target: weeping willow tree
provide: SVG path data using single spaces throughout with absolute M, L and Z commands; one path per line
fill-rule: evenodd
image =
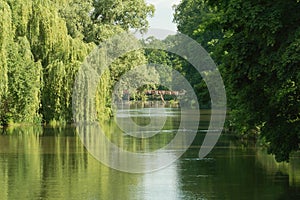
M 98 119 L 102 119 L 106 120 L 113 115 L 111 107 L 112 105 L 112 95 L 114 88 L 119 81 L 122 76 L 123 75 L 130 70 L 136 67 L 139 67 L 146 64 L 146 58 L 142 50 L 138 50 L 136 51 L 130 52 L 121 57 L 117 59 L 109 66 L 107 70 L 104 71 L 100 79 L 96 94 L 96 108 Z M 139 88 L 134 88 L 137 89 Z
M 40 6 L 35 12 L 31 25 L 34 33 L 32 36 L 32 46 L 36 56 L 36 59 L 41 61 L 44 67 L 43 72 L 44 87 L 42 89 L 42 104 L 41 111 L 46 122 L 53 120 L 56 121 L 70 121 L 71 117 L 71 97 L 74 77 L 80 66 L 81 62 L 93 46 L 86 44 L 78 38 L 73 38 L 68 34 L 68 30 L 65 21 L 60 17 L 58 12 L 53 5 L 53 8 Z M 42 42 L 42 50 L 40 47 Z
M 80 38 L 72 38 L 68 33 L 66 22 L 59 15 L 58 9 L 59 5 L 49 1 L 44 1 L 38 2 L 30 0 L 17 0 L 15 1 L 0 1 L 1 24 L 0 51 L 1 60 L 0 63 L 0 99 L 0 116 L 2 125 L 13 123 L 26 122 L 38 122 L 43 119 L 48 122 L 51 120 L 60 120 L 69 121 L 71 118 L 71 96 L 74 78 L 81 62 L 94 45 L 84 43 Z
M 41 66 L 39 62 L 34 62 L 30 48 L 30 44 L 25 35 L 24 21 L 28 21 L 28 12 L 30 12 L 30 5 L 28 11 L 26 8 L 28 2 L 24 1 L 16 7 L 11 1 L 0 1 L 1 24 L 0 51 L 0 78 L 0 85 L 1 89 L 0 96 L 0 114 L 1 124 L 5 124 L 15 122 L 31 122 L 39 120 L 38 108 L 39 108 L 39 94 L 41 71 Z
M 72 122 L 72 93 L 74 81 L 81 64 L 88 54 L 102 41 L 123 30 L 136 29 L 142 31 L 146 29 L 148 25 L 146 18 L 154 13 L 154 7 L 146 4 L 143 0 L 131 1 L 71 0 L 45 0 L 41 1 L 25 0 L 0 0 L 0 109 L 0 125 L 24 122 L 49 122 L 53 121 Z M 101 78 L 97 91 L 97 110 L 99 114 L 99 118 L 110 114 L 111 91 L 119 76 L 131 67 L 143 63 L 145 59 L 142 51 L 131 53 L 116 61 L 105 73 Z
M 10 40 L 10 35 L 12 34 L 11 19 L 11 11 L 7 3 L 1 0 L 0 3 L 0 19 L 1 17 L 0 24 L 0 76 L 0 111 L 1 121 L 0 123 L 5 123 L 3 122 L 7 121 L 5 114 L 6 109 L 7 111 L 7 106 L 6 97 L 8 89 L 7 64 L 7 56 L 8 52 L 7 50 L 9 46 Z

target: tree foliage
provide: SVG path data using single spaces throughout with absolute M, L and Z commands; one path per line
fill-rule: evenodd
M 288 160 L 290 152 L 299 149 L 300 129 L 300 121 L 299 56 L 299 28 L 300 16 L 296 13 L 300 12 L 300 1 L 293 0 L 283 1 L 252 0 L 204 1 L 184 0 L 177 8 L 175 19 L 179 24 L 179 29 L 197 39 L 202 43 L 204 38 L 205 43 L 209 43 L 210 39 L 205 39 L 213 29 L 216 33 L 221 33 L 222 36 L 211 50 L 215 59 L 220 65 L 229 99 L 229 105 L 232 110 L 230 123 L 238 132 L 247 134 L 257 132 L 267 141 L 270 153 L 274 154 L 278 161 Z M 212 7 L 213 18 L 208 20 L 205 16 Z M 193 27 L 185 27 L 186 23 L 193 23 Z M 187 5 L 199 5 L 191 7 Z M 197 11 L 201 14 L 196 16 Z M 202 31 L 198 31 L 200 26 Z
M 0 108 L 0 125 L 6 125 L 11 123 L 26 122 L 30 123 L 43 121 L 48 122 L 53 121 L 72 122 L 72 93 L 74 81 L 78 70 L 86 56 L 102 41 L 121 31 L 127 31 L 131 28 L 142 31 L 146 29 L 148 24 L 146 17 L 153 14 L 155 8 L 141 0 L 135 1 L 127 1 L 123 0 L 113 1 L 91 0 L 86 1 L 78 0 L 47 0 L 43 1 L 23 0 L 0 0 Z M 99 92 L 98 109 L 101 117 L 108 112 L 110 104 L 110 92 L 114 83 L 122 73 L 131 68 L 131 64 L 145 63 L 145 59 L 142 52 L 133 52 L 116 61 L 102 79 L 98 88 Z
M 186 61 L 184 57 L 181 57 L 172 53 L 161 50 L 159 50 L 163 47 L 168 47 L 169 49 L 173 49 L 177 51 L 182 51 L 181 54 L 187 56 L 192 53 L 193 49 L 186 49 L 185 47 L 181 47 L 182 43 L 177 35 L 171 35 L 163 40 L 159 40 L 153 37 L 149 37 L 144 41 L 142 41 L 152 48 L 145 50 L 145 54 L 147 58 L 149 64 L 153 64 L 165 67 L 159 69 L 161 82 L 171 86 L 171 82 L 175 83 L 175 81 L 170 74 L 172 74 L 172 69 L 177 71 L 186 78 L 193 88 L 197 96 L 199 104 L 201 108 L 209 108 L 211 103 L 210 104 L 209 92 L 203 79 L 197 70 L 190 63 Z M 170 90 L 173 88 L 166 88 L 162 86 L 158 86 L 158 89 Z
M 92 41 L 98 44 L 105 39 L 106 39 L 120 30 L 120 28 L 123 30 L 127 30 L 131 29 L 138 30 L 142 32 L 146 31 L 148 25 L 147 16 L 153 16 L 154 12 L 154 8 L 153 5 L 149 5 L 143 0 L 127 1 L 129 0 L 92 0 L 93 11 L 91 14 L 91 19 L 92 21 L 88 28 L 86 37 L 86 41 L 90 42 Z

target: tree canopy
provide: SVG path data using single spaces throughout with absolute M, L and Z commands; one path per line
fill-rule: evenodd
M 213 56 L 218 64 L 225 82 L 228 98 L 228 105 L 231 110 L 230 124 L 241 134 L 259 133 L 260 137 L 266 140 L 269 152 L 274 154 L 278 161 L 288 160 L 290 152 L 299 149 L 300 129 L 300 85 L 299 56 L 300 16 L 296 13 L 300 12 L 300 2 L 296 0 L 283 1 L 239 0 L 218 1 L 212 0 L 183 0 L 176 9 L 175 20 L 178 24 L 179 31 L 189 35 L 199 41 Z
M 132 1 L 120 0 L 116 1 L 90 0 L 85 1 L 79 0 L 47 0 L 43 1 L 23 0 L 0 0 L 0 101 L 0 125 L 24 122 L 49 122 L 53 121 L 72 122 L 72 90 L 76 74 L 86 56 L 102 41 L 121 31 L 132 29 L 145 31 L 148 25 L 146 18 L 154 13 L 154 6 L 146 4 L 143 0 Z M 100 95 L 98 95 L 100 103 L 98 109 L 102 117 L 108 112 L 109 102 L 108 92 L 102 92 L 111 90 L 115 80 L 134 63 L 145 63 L 143 52 L 134 52 L 129 55 L 125 55 L 121 60 L 114 63 L 99 84 Z

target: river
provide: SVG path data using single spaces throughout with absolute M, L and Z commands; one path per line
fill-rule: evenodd
M 2 131 L 0 138 L 0 200 L 21 199 L 27 200 L 40 199 L 51 199 L 126 200 L 165 200 L 234 199 L 238 200 L 245 199 L 300 199 L 300 154 L 293 154 L 290 163 L 276 163 L 273 157 L 269 155 L 262 149 L 257 147 L 253 144 L 247 144 L 237 140 L 230 134 L 222 134 L 217 144 L 209 155 L 203 159 L 197 158 L 201 142 L 194 142 L 184 154 L 170 165 L 158 171 L 147 173 L 139 173 L 135 174 L 118 171 L 102 164 L 91 154 L 83 144 L 74 126 L 56 127 L 25 126 L 10 128 Z M 137 140 L 126 134 L 121 134 L 111 140 L 119 143 L 119 147 L 125 148 L 129 151 L 140 152 L 148 150 L 152 151 L 163 146 L 175 136 L 171 131 L 163 131 L 154 138 L 141 138 Z M 209 118 L 209 111 L 203 111 L 196 140 L 200 140 L 205 136 Z M 169 116 L 169 121 L 166 126 L 169 130 L 178 128 L 177 109 L 169 109 L 168 112 L 174 114 Z M 108 135 L 120 131 L 113 123 L 108 123 L 103 128 Z M 134 119 L 136 122 L 147 123 L 147 117 L 136 115 Z M 144 109 L 136 109 L 135 113 L 144 113 Z

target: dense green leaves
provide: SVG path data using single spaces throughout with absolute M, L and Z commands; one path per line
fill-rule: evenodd
M 152 16 L 155 8 L 151 5 L 147 5 L 144 0 L 137 0 L 133 1 L 123 0 L 93 0 L 93 4 L 94 10 L 92 14 L 92 19 L 94 23 L 99 24 L 103 24 L 118 25 L 124 29 L 124 30 L 128 30 L 129 28 L 140 29 L 145 30 L 148 26 L 148 22 L 146 18 L 148 16 Z
M 137 0 L 133 1 L 125 0 L 92 0 L 93 13 L 92 11 L 91 16 L 92 24 L 87 28 L 88 34 L 84 36 L 86 36 L 86 41 L 90 42 L 91 40 L 97 44 L 107 38 L 119 31 L 120 28 L 124 30 L 134 29 L 143 32 L 147 29 L 148 25 L 147 17 L 153 15 L 154 11 L 154 6 L 146 4 L 144 0 Z
M 299 116 L 300 112 L 299 89 L 300 82 L 299 59 L 299 30 L 300 18 L 298 14 L 300 10 L 300 2 L 295 0 L 283 1 L 252 0 L 204 1 L 184 0 L 177 8 L 175 17 L 179 30 L 192 36 L 204 45 L 208 44 L 212 41 L 207 35 L 216 36 L 211 31 L 222 37 L 215 37 L 218 42 L 208 49 L 219 64 L 225 82 L 229 100 L 229 105 L 232 110 L 230 124 L 241 134 L 259 133 L 261 137 L 265 138 L 269 145 L 269 152 L 274 154 L 279 161 L 288 160 L 290 152 L 299 148 L 300 136 L 300 123 Z M 193 26 L 184 25 L 191 22 Z M 210 19 L 204 16 L 211 15 Z
M 0 83 L 1 87 L 0 102 L 0 114 L 1 124 L 5 124 L 13 122 L 29 122 L 38 121 L 40 118 L 38 111 L 40 103 L 40 96 L 41 76 L 42 74 L 40 62 L 33 62 L 33 56 L 30 49 L 30 44 L 27 38 L 24 37 L 25 31 L 24 27 L 20 24 L 28 19 L 28 13 L 24 11 L 22 13 L 11 10 L 12 2 L 1 2 L 2 17 L 1 24 L 1 33 L 2 37 L 0 39 L 1 47 L 0 51 L 1 59 L 1 72 L 0 70 L 1 78 Z M 23 2 L 18 8 L 22 10 L 26 8 L 28 2 Z
M 239 115 L 248 116 L 242 120 L 236 122 L 240 125 L 245 126 L 247 130 L 261 127 L 261 136 L 266 138 L 270 145 L 269 152 L 274 153 L 278 161 L 287 160 L 291 151 L 298 149 L 299 137 L 299 120 L 295 116 L 299 115 L 299 88 L 299 68 L 297 59 L 286 61 L 287 57 L 286 54 L 299 55 L 296 51 L 291 54 L 290 49 L 294 47 L 298 39 L 296 34 L 300 18 L 299 15 L 287 14 L 299 12 L 300 8 L 300 4 L 295 1 L 260 2 L 250 1 L 237 1 L 229 3 L 225 8 L 227 19 L 223 24 L 227 31 L 232 32 L 232 36 L 224 40 L 224 44 L 223 48 L 229 52 L 224 58 L 224 71 L 226 71 L 226 77 L 230 77 L 228 92 L 235 96 L 233 101 L 232 108 L 239 111 Z M 288 72 L 292 69 L 293 73 Z
M 40 91 L 42 72 L 42 68 L 40 63 L 32 60 L 33 57 L 29 47 L 30 47 L 29 42 L 26 37 L 19 37 L 16 41 L 16 43 L 13 43 L 9 50 L 8 61 L 8 90 L 7 95 L 5 100 L 6 104 L 6 112 L 4 115 L 11 117 L 9 120 L 13 122 L 29 122 L 40 121 L 40 117 L 38 111 L 40 104 Z
M 4 116 L 5 113 L 7 109 L 7 104 L 6 99 L 8 88 L 8 84 L 7 69 L 8 71 L 7 62 L 8 48 L 11 41 L 10 35 L 14 32 L 12 32 L 11 21 L 11 12 L 9 7 L 7 3 L 1 0 L 0 3 L 0 34 L 0 103 L 1 101 L 0 108 L 0 122 L 1 124 L 6 122 L 7 121 L 6 116 Z
M 154 8 L 141 0 L 135 1 L 106 1 L 90 0 L 86 1 L 78 0 L 47 0 L 43 1 L 21 0 L 0 0 L 0 107 L 0 125 L 22 122 L 38 122 L 42 121 L 49 122 L 53 121 L 72 122 L 72 93 L 74 81 L 82 62 L 89 53 L 102 41 L 121 31 L 132 29 L 143 31 L 147 28 L 148 23 L 146 17 L 153 14 Z M 109 116 L 111 92 L 113 85 L 124 72 L 135 66 L 146 62 L 142 51 L 130 53 L 114 63 L 101 79 L 98 89 L 97 104 L 98 118 Z
M 220 12 L 216 6 L 212 6 L 208 5 L 205 1 L 201 0 L 184 0 L 175 8 L 174 20 L 178 25 L 177 27 L 180 32 L 188 35 L 199 42 L 207 51 L 211 53 L 216 45 L 223 36 L 222 29 L 220 23 L 220 19 L 222 12 Z

